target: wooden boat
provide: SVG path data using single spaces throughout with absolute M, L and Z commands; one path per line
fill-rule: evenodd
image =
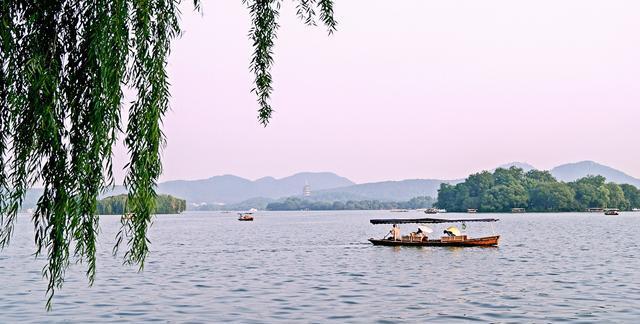
M 493 246 L 497 246 L 500 238 L 500 235 L 495 235 L 483 237 L 471 238 L 466 235 L 462 235 L 456 227 L 448 227 L 445 231 L 450 236 L 443 236 L 437 239 L 430 239 L 426 237 L 418 238 L 413 235 L 409 236 L 405 236 L 397 240 L 390 238 L 377 239 L 371 238 L 368 241 L 375 245 L 392 246 L 446 246 L 469 247 L 476 246 L 480 247 Z M 499 219 L 488 218 L 482 219 L 449 219 L 427 218 L 421 218 L 419 219 L 373 219 L 369 221 L 373 224 L 428 224 L 451 223 L 462 223 L 464 228 L 466 227 L 465 223 L 470 222 L 495 222 Z
M 386 239 L 376 239 L 370 238 L 369 240 L 373 245 L 394 246 L 457 246 L 461 247 L 484 246 L 497 246 L 500 236 L 500 235 L 474 238 L 469 238 L 465 235 L 460 235 L 462 236 L 442 237 L 439 239 L 432 239 L 412 240 L 408 238 L 404 238 L 401 240 L 393 240 L 392 238 Z
M 254 219 L 252 215 L 252 213 L 239 213 L 239 217 L 238 220 L 241 221 L 253 221 Z

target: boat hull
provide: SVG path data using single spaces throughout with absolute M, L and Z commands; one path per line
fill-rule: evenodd
M 420 241 L 412 241 L 404 239 L 398 241 L 390 239 L 369 239 L 370 242 L 375 245 L 390 246 L 452 246 L 463 247 L 486 246 L 497 246 L 500 236 L 492 236 L 475 238 L 471 238 L 463 240 L 453 241 L 445 241 L 441 239 L 426 240 Z

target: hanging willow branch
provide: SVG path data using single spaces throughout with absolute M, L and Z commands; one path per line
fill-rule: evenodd
M 114 185 L 112 169 L 112 149 L 122 131 L 123 87 L 131 88 L 136 95 L 129 109 L 125 140 L 130 156 L 125 184 L 129 192 L 129 208 L 134 216 L 123 220 L 114 251 L 122 244 L 126 244 L 125 262 L 139 265 L 141 270 L 149 250 L 147 232 L 152 220 L 156 193 L 154 188 L 162 170 L 160 153 L 164 143 L 161 121 L 169 106 L 169 86 L 166 68 L 171 41 L 180 35 L 178 0 L 15 0 L 0 2 L 0 249 L 9 244 L 17 214 L 28 189 L 37 184 L 43 185 L 44 189 L 32 218 L 35 228 L 36 256 L 46 254 L 48 262 L 42 270 L 48 281 L 48 309 L 56 289 L 62 286 L 71 259 L 86 263 L 89 282 L 93 283 L 96 272 L 96 240 L 99 220 L 96 214 L 96 204 L 99 194 Z M 252 25 L 250 36 L 255 50 L 249 67 L 255 74 L 255 89 L 259 105 L 259 121 L 266 126 L 272 114 L 269 98 L 272 91 L 271 69 L 281 0 L 242 0 L 251 13 Z M 313 25 L 317 9 L 319 18 L 332 33 L 336 28 L 332 0 L 294 0 L 299 18 L 306 24 Z M 200 1 L 194 0 L 194 7 L 199 11 Z

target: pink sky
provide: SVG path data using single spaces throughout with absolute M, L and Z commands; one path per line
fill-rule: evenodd
M 169 70 L 172 86 L 172 111 L 165 116 L 164 129 L 168 139 L 164 155 L 164 173 L 160 180 L 207 178 L 214 175 L 233 174 L 253 179 L 267 175 L 281 177 L 301 171 L 332 171 L 358 182 L 415 178 L 458 178 L 511 161 L 526 161 L 541 169 L 568 162 L 594 160 L 640 177 L 638 133 L 640 117 L 640 1 L 538 0 L 533 1 L 415 0 L 411 1 L 337 0 L 335 11 L 339 31 L 330 37 L 322 27 L 307 27 L 298 21 L 291 1 L 284 1 L 275 53 L 273 105 L 276 111 L 267 129 L 258 125 L 256 96 L 251 92 L 253 77 L 248 68 L 252 48 L 248 39 L 249 17 L 240 0 L 218 0 L 203 2 L 203 15 L 193 12 L 189 5 L 183 6 L 183 37 L 174 43 Z M 124 165 L 126 150 L 118 149 L 115 158 L 118 165 Z

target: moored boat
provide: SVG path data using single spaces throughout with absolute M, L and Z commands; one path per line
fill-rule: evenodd
M 477 213 L 478 210 L 477 209 L 469 208 L 468 210 L 467 208 L 467 213 Z
M 619 215 L 619 210 L 617 209 L 608 209 L 606 210 L 605 210 L 604 214 L 610 216 Z
M 424 212 L 427 214 L 436 214 L 440 211 L 436 208 L 427 208 Z

